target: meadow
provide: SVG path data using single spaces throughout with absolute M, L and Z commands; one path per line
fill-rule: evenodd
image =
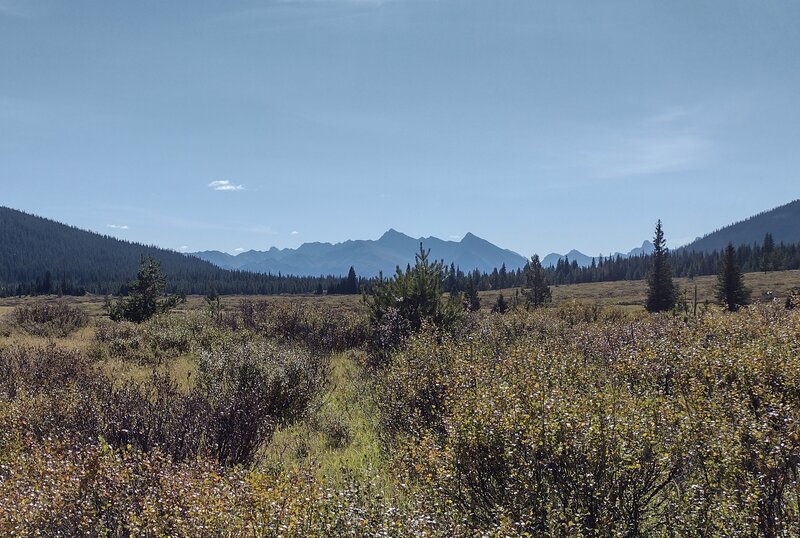
M 553 287 L 554 304 L 544 309 L 489 313 L 497 292 L 482 292 L 482 307 L 447 330 L 426 324 L 399 339 L 377 340 L 361 297 L 222 297 L 220 308 L 213 308 L 201 297 L 192 297 L 177 309 L 139 324 L 111 321 L 104 315 L 101 297 L 5 299 L 0 310 L 0 535 L 17 536 L 800 536 L 800 309 L 785 309 L 786 290 L 800 285 L 800 271 L 745 275 L 756 300 L 769 290 L 779 299 L 729 314 L 712 302 L 713 276 L 678 282 L 692 297 L 697 284 L 699 309 L 650 316 L 643 311 L 644 282 L 622 282 Z M 376 350 L 376 341 L 400 342 Z

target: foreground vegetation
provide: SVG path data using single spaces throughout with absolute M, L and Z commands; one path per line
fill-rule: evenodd
M 0 333 L 0 535 L 344 536 L 540 536 L 792 536 L 800 534 L 800 352 L 800 311 L 785 309 L 783 301 L 727 313 L 713 305 L 698 309 L 697 315 L 648 314 L 598 304 L 559 300 L 562 287 L 554 289 L 555 306 L 532 311 L 517 308 L 502 316 L 483 310 L 450 318 L 436 326 L 421 318 L 417 331 L 393 322 L 379 326 L 393 345 L 375 362 L 376 339 L 366 305 L 353 301 L 226 300 L 218 309 L 191 298 L 187 310 L 158 315 L 141 324 L 111 321 L 85 305 L 70 303 L 46 308 L 25 301 L 7 312 Z

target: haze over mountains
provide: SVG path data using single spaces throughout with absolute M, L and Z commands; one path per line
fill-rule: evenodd
M 543 267 L 555 267 L 560 259 L 565 259 L 571 262 L 576 261 L 579 267 L 589 267 L 594 258 L 574 249 L 564 255 L 553 253 L 549 254 L 543 258 L 542 263 Z M 648 240 L 645 240 L 640 247 L 635 248 L 626 253 L 617 252 L 611 255 L 613 257 L 618 257 L 626 258 L 636 256 L 651 254 L 654 248 L 652 243 Z
M 252 250 L 233 255 L 217 251 L 196 252 L 192 254 L 224 268 L 275 274 L 311 275 L 330 274 L 346 275 L 351 266 L 355 268 L 359 276 L 368 277 L 376 276 L 381 272 L 386 276 L 391 276 L 398 265 L 404 269 L 408 263 L 414 264 L 414 254 L 418 252 L 420 243 L 426 249 L 430 249 L 430 259 L 442 260 L 448 265 L 452 263 L 466 271 L 479 270 L 486 273 L 505 264 L 508 271 L 523 267 L 527 261 L 526 257 L 507 249 L 503 249 L 468 232 L 460 241 L 447 241 L 435 237 L 413 238 L 391 228 L 376 240 L 351 240 L 336 244 L 315 242 L 305 243 L 296 249 L 282 249 L 272 248 L 266 251 Z
M 420 241 L 430 252 L 431 258 L 454 264 L 464 271 L 479 270 L 486 273 L 505 264 L 508 271 L 523 267 L 528 260 L 526 256 L 497 246 L 468 232 L 461 241 L 447 241 L 434 237 L 414 238 L 391 229 L 376 240 L 351 240 L 340 243 L 305 243 L 296 249 L 278 249 L 274 247 L 266 251 L 251 250 L 234 255 L 218 251 L 197 252 L 192 254 L 223 268 L 273 274 L 291 274 L 301 276 L 344 275 L 352 265 L 360 276 L 371 277 L 380 274 L 391 275 L 397 266 L 403 267 L 414 262 L 414 253 L 418 252 Z M 730 240 L 736 245 L 761 243 L 766 233 L 771 232 L 776 242 L 800 243 L 800 199 L 783 206 L 769 210 L 737 223 L 724 227 L 680 248 L 707 252 L 722 250 Z M 593 257 L 574 249 L 565 254 L 551 253 L 542 258 L 543 267 L 555 267 L 559 259 L 567 259 L 581 267 L 590 267 Z M 611 257 L 628 258 L 653 253 L 653 244 L 646 239 L 642 245 L 627 252 L 614 252 Z
M 391 229 L 376 240 L 359 240 L 340 243 L 306 243 L 295 249 L 273 249 L 263 252 L 252 250 L 235 256 L 215 251 L 202 252 L 192 256 L 165 249 L 125 241 L 73 227 L 6 207 L 0 207 L 0 294 L 26 294 L 37 291 L 58 289 L 66 293 L 85 291 L 96 293 L 115 292 L 135 274 L 140 256 L 146 255 L 158 258 L 167 274 L 170 290 L 204 294 L 212 288 L 221 293 L 297 293 L 312 292 L 320 285 L 335 284 L 353 266 L 359 277 L 369 278 L 383 272 L 386 277 L 393 275 L 395 267 L 412 264 L 420 243 L 431 251 L 431 258 L 456 265 L 463 271 L 479 271 L 489 273 L 505 264 L 509 272 L 525 266 L 526 256 L 499 247 L 470 233 L 460 241 L 445 241 L 434 237 L 413 238 Z M 675 251 L 675 260 L 687 253 L 720 251 L 729 241 L 736 245 L 759 246 L 769 232 L 777 244 L 800 245 L 800 199 L 787 204 L 717 230 Z M 613 273 L 609 267 L 597 278 L 612 279 L 643 278 L 647 271 L 647 259 L 637 264 L 629 265 Z M 715 262 L 710 264 L 687 258 L 682 262 L 698 265 L 694 274 L 713 274 L 717 269 Z M 590 266 L 592 258 L 574 250 L 564 255 L 581 266 Z M 649 253 L 653 247 L 646 240 L 642 246 L 619 256 L 625 258 Z M 552 254 L 544 257 L 543 266 L 557 264 L 560 255 Z M 757 270 L 758 263 L 750 263 L 750 270 Z M 296 276 L 279 279 L 278 274 Z

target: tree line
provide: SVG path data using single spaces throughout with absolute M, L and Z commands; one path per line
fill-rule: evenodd
M 129 282 L 143 256 L 158 260 L 167 277 L 166 292 L 186 295 L 277 294 L 356 294 L 370 291 L 384 277 L 367 278 L 358 276 L 353 266 L 346 277 L 334 275 L 312 276 L 276 275 L 222 269 L 200 259 L 160 248 L 132 243 L 84 231 L 10 209 L 0 207 L 0 297 L 32 295 L 83 295 L 87 293 L 103 295 L 127 295 Z M 633 257 L 599 256 L 587 267 L 580 267 L 575 260 L 562 259 L 553 267 L 540 267 L 543 278 L 552 285 L 627 280 L 638 280 L 646 278 L 653 263 L 653 254 Z M 454 264 L 443 265 L 442 290 L 452 293 L 465 293 L 471 298 L 479 291 L 526 287 L 530 266 L 529 261 L 526 267 L 509 269 L 504 265 L 489 272 L 465 271 Z M 761 244 L 740 245 L 733 250 L 737 265 L 743 272 L 800 269 L 800 244 L 776 244 L 769 232 Z M 702 252 L 680 249 L 671 252 L 666 261 L 674 277 L 689 277 L 716 274 L 725 256 L 724 251 Z

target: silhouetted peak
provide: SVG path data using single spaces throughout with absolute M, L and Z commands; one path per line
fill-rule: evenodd
M 410 237 L 398 231 L 393 228 L 388 229 L 379 239 L 379 241 L 382 241 L 394 239 L 406 239 L 410 238 Z

